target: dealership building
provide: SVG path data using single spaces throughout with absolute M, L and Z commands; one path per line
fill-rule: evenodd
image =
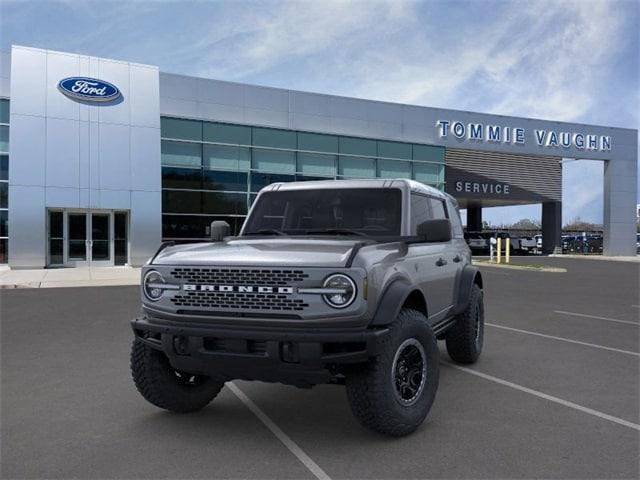
M 16 268 L 101 265 L 143 264 L 164 240 L 187 241 L 207 240 L 210 221 L 226 220 L 237 233 L 257 192 L 268 183 L 320 179 L 373 178 L 411 178 L 452 194 L 467 211 L 467 230 L 481 230 L 483 207 L 541 204 L 544 251 L 551 254 L 560 246 L 562 207 L 562 160 L 568 158 L 604 161 L 604 253 L 608 255 L 636 255 L 637 130 L 531 119 L 407 105 L 258 86 L 164 73 L 154 66 L 13 45 L 11 52 L 0 52 L 0 262 Z

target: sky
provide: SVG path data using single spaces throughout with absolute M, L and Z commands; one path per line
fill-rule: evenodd
M 150 1 L 22 1 L 0 0 L 0 48 L 6 50 L 16 44 L 158 65 L 162 71 L 299 90 L 445 108 L 631 128 L 638 128 L 640 100 L 639 73 L 640 2 L 633 0 L 538 1 L 534 0 L 488 1 L 271 1 L 194 1 L 190 2 Z M 563 222 L 577 218 L 602 223 L 603 164 L 591 161 L 563 162 Z M 494 224 L 507 223 L 524 218 L 541 219 L 541 206 L 530 206 L 484 209 L 484 218 Z

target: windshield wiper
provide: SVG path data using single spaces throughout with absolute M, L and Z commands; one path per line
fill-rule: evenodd
M 279 230 L 273 229 L 262 229 L 255 231 L 251 232 L 247 232 L 243 235 L 272 235 L 285 236 L 287 235 L 283 232 Z
M 359 231 L 346 228 L 327 228 L 329 229 L 315 230 L 307 230 L 305 234 L 318 234 L 341 235 L 353 235 L 367 237 L 370 235 Z

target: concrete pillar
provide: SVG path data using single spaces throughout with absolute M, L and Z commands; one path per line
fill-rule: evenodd
M 480 232 L 482 229 L 482 207 L 478 205 L 469 205 L 467 208 L 467 231 L 472 232 Z
M 605 162 L 604 171 L 604 199 L 603 224 L 604 228 L 603 251 L 604 255 L 619 256 L 636 256 L 636 215 L 637 191 L 637 143 L 629 148 L 631 154 L 626 158 L 617 158 Z
M 558 253 L 562 253 L 561 246 L 562 212 L 562 203 L 557 201 L 552 201 L 542 203 L 542 239 L 543 243 L 542 248 L 544 254 Z

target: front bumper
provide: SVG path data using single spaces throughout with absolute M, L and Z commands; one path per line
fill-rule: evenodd
M 381 339 L 387 335 L 389 329 L 330 329 L 320 328 L 301 331 L 253 327 L 249 328 L 208 325 L 187 325 L 164 320 L 160 322 L 147 316 L 143 316 L 130 321 L 137 340 L 165 353 L 174 368 L 186 372 L 211 376 L 225 380 L 238 379 L 285 383 L 300 386 L 332 382 L 340 371 L 339 366 L 366 362 L 378 353 Z

